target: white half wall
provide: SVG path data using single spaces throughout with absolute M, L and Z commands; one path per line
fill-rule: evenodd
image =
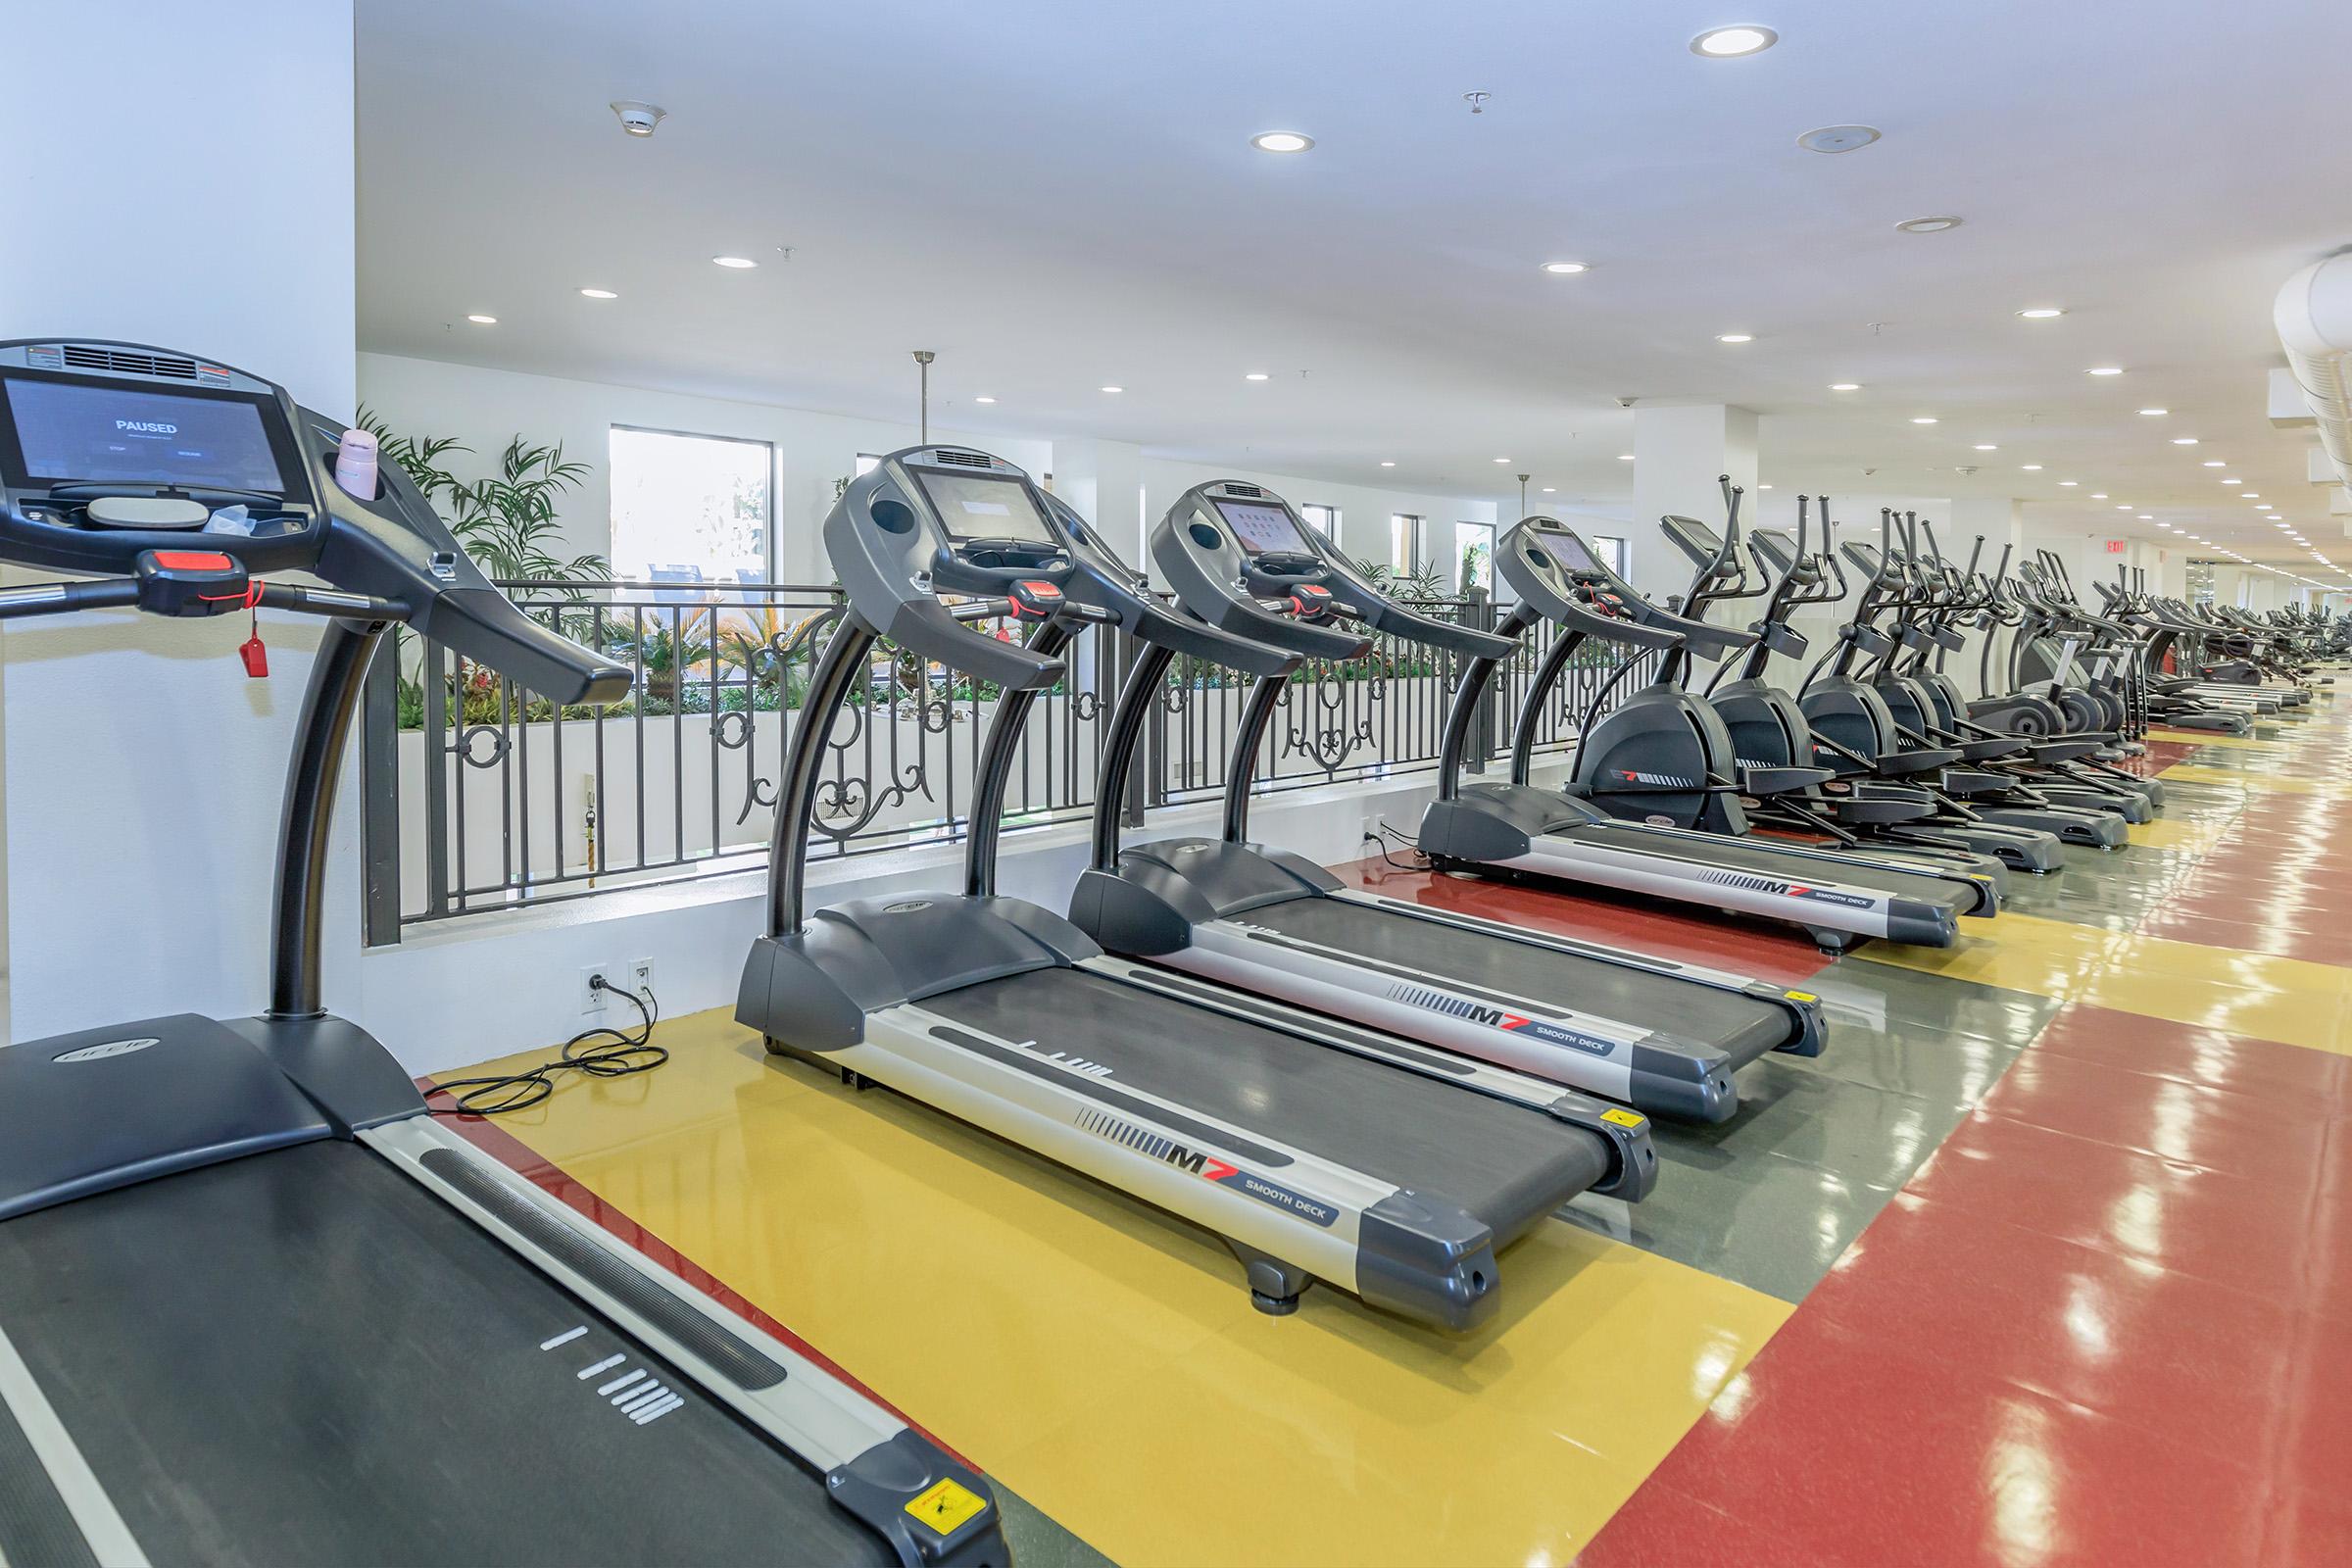
M 355 378 L 353 17 L 349 0 L 248 0 L 233 6 L 119 0 L 109 5 L 11 6 L 12 120 L 0 157 L 16 211 L 38 216 L 39 238 L 0 246 L 0 337 L 74 335 L 154 342 L 253 369 L 330 416 L 351 413 Z M 271 678 L 247 681 L 232 651 L 248 635 L 242 618 L 181 623 L 122 612 L 16 623 L 0 635 L 7 698 L 0 721 L 6 803 L 5 899 L 12 1040 L 177 1011 L 253 1012 L 266 1003 L 270 871 L 285 759 L 318 629 L 269 619 Z M 328 950 L 348 961 L 359 946 L 354 858 L 338 853 Z M 216 87 L 260 80 L 268 92 L 217 102 Z M 340 846 L 353 844 L 347 790 Z

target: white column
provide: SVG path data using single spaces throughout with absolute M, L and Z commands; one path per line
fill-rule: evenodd
M 1052 446 L 1054 494 L 1078 511 L 1131 565 L 1144 565 L 1145 521 L 1142 517 L 1142 453 L 1137 444 L 1090 439 L 1055 440 Z
M 219 359 L 279 381 L 322 414 L 350 416 L 355 383 L 354 24 L 349 0 L 249 0 L 234 6 L 118 0 L 111 4 L 11 7 L 10 202 L 24 222 L 0 253 L 0 337 L 75 334 L 150 342 Z M 5 869 L 12 1039 L 172 1011 L 252 1012 L 266 1002 L 270 885 L 286 754 L 318 631 L 266 616 L 271 678 L 249 682 L 233 653 L 248 633 L 243 616 L 189 623 L 114 613 L 14 623 L 0 639 L 8 694 L 0 727 L 7 806 Z M 329 895 L 330 980 L 358 952 L 356 797 L 346 778 Z
M 1690 562 L 1663 537 L 1658 521 L 1666 514 L 1690 515 L 1720 529 L 1724 518 L 1719 477 L 1726 474 L 1747 492 L 1751 509 L 1757 497 L 1757 416 L 1751 410 L 1724 405 L 1637 408 L 1635 421 L 1635 488 L 1629 548 L 1634 585 L 1658 602 L 1685 591 L 1693 573 Z

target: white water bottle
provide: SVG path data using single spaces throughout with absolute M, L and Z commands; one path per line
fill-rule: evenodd
M 373 500 L 377 495 L 379 479 L 379 450 L 377 437 L 366 428 L 354 427 L 345 431 L 341 439 L 335 466 L 335 475 L 338 485 L 347 493 L 361 500 Z

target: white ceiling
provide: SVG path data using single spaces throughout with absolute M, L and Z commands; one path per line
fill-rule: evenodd
M 2237 475 L 2340 559 L 2342 535 L 2304 477 L 2303 439 L 2265 420 L 2270 298 L 2293 267 L 2352 239 L 2352 155 L 2340 85 L 2352 16 L 2343 0 L 2077 0 L 1859 5 L 1855 0 L 1290 0 L 1290 4 L 703 0 L 360 0 L 362 341 L 370 350 L 848 412 L 910 414 L 913 348 L 935 349 L 934 416 L 1023 435 L 1095 435 L 1260 469 L 1431 491 L 1500 495 L 1499 454 L 1573 503 L 1627 502 L 1632 399 L 1735 401 L 1762 412 L 1762 477 L 1782 489 L 2026 497 L 2047 527 L 2145 534 L 2147 512 L 2250 554 L 2299 560 L 2216 479 Z M 1729 21 L 1776 26 L 1780 46 L 1748 60 L 1701 60 L 1687 40 Z M 1842 122 L 1881 126 L 1882 143 L 1835 158 L 1797 149 L 1800 131 Z M 671 116 L 649 142 L 623 137 L 606 104 L 616 97 L 659 102 Z M 1269 157 L 1247 139 L 1270 127 L 1310 132 L 1312 153 Z M 1967 222 L 1938 236 L 1896 233 L 1897 220 L 1950 212 Z M 1589 262 L 1582 277 L 1543 274 L 1549 259 Z M 2030 323 L 2013 313 L 2049 302 L 2070 315 Z M 722 252 L 760 259 L 748 273 L 711 266 Z

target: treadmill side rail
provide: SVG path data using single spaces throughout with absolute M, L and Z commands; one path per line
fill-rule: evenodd
M 363 1132 L 361 1140 L 672 1365 L 755 1428 L 824 1471 L 830 1500 L 875 1530 L 907 1568 L 1000 1568 L 1004 1561 L 999 1510 L 985 1479 L 811 1359 L 745 1322 L 597 1225 L 588 1224 L 553 1196 L 438 1123 L 416 1117 Z

